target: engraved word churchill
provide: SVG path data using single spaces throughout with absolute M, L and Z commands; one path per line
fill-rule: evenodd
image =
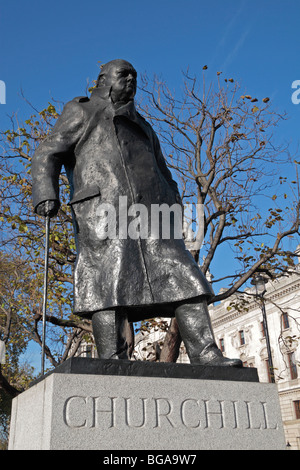
M 238 429 L 245 430 L 250 429 L 265 430 L 278 429 L 278 423 L 271 418 L 270 404 L 262 401 L 227 400 L 187 398 L 177 401 L 163 397 L 145 398 L 86 396 L 75 395 L 66 399 L 64 405 L 64 414 L 63 419 L 66 426 L 70 428 L 100 428 L 104 429 L 117 428 L 163 428 L 168 429 L 172 428 L 215 429 Z

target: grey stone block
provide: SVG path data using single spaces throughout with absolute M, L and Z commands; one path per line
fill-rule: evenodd
M 219 380 L 111 375 L 62 373 L 54 372 L 14 399 L 13 404 L 9 449 L 98 450 L 223 450 L 285 450 L 285 443 L 276 384 Z
M 225 380 L 258 382 L 259 380 L 256 368 L 243 368 L 212 366 L 204 366 L 188 364 L 172 363 L 161 363 L 142 361 L 116 360 L 110 359 L 98 359 L 75 357 L 67 360 L 47 374 L 48 376 L 54 373 L 71 374 L 111 375 L 149 377 L 173 378 L 190 379 Z M 44 379 L 45 376 L 32 383 L 36 383 Z

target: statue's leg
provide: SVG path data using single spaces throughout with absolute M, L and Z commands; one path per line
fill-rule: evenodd
M 238 359 L 231 359 L 224 357 L 216 345 L 211 324 L 206 300 L 203 297 L 202 299 L 192 300 L 180 305 L 175 311 L 175 314 L 181 336 L 185 345 L 191 364 L 242 367 L 242 362 Z
M 108 310 L 106 311 L 100 311 L 93 313 L 92 320 L 93 333 L 97 349 L 98 357 L 102 359 L 129 359 L 128 352 L 128 345 L 125 336 L 125 323 L 127 320 L 127 316 L 123 311 Z

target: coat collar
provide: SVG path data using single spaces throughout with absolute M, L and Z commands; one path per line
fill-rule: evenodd
M 111 100 L 110 95 L 111 87 L 107 86 L 103 86 L 94 89 L 91 95 L 91 99 L 94 100 L 100 101 L 103 107 L 109 107 L 113 112 L 114 116 L 124 116 L 129 118 L 133 120 L 137 120 L 137 113 L 135 109 L 134 103 L 135 102 L 131 101 L 118 108 L 115 108 Z
M 111 87 L 107 86 L 103 86 L 95 88 L 94 88 L 91 95 L 91 99 L 96 99 L 109 100 Z
M 141 127 L 147 136 L 150 137 L 149 130 L 144 120 L 137 111 L 135 107 L 134 101 L 131 101 L 117 109 L 114 107 L 112 102 L 110 98 L 110 93 L 111 87 L 107 86 L 102 86 L 94 89 L 91 95 L 90 99 L 95 102 L 96 100 L 99 104 L 96 106 L 101 106 L 102 110 L 106 109 L 113 117 L 119 116 L 123 116 L 129 119 L 134 122 Z

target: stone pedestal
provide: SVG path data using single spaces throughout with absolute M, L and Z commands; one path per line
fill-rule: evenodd
M 259 383 L 255 369 L 233 369 L 195 366 L 184 364 L 167 364 L 75 358 L 68 361 L 34 384 L 26 391 L 13 400 L 12 416 L 9 449 L 102 450 L 244 450 L 284 450 L 285 443 L 276 384 Z

